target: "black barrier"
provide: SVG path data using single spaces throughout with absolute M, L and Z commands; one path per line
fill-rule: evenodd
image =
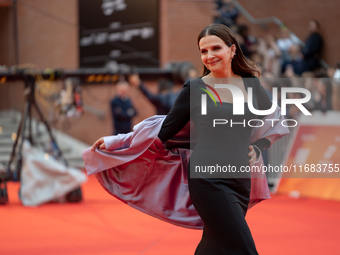
M 52 81 L 74 77 L 80 78 L 84 85 L 89 84 L 108 82 L 114 82 L 114 76 L 121 75 L 128 76 L 137 72 L 142 80 L 157 80 L 161 78 L 167 78 L 179 83 L 184 83 L 189 76 L 190 78 L 190 71 L 197 71 L 191 62 L 171 62 L 165 65 L 165 68 L 141 68 L 126 66 L 116 70 L 112 70 L 108 68 L 82 68 L 70 71 L 61 69 L 46 69 L 42 71 L 33 70 L 29 68 L 25 68 L 21 69 L 13 67 L 6 71 L 0 71 L 0 84 L 9 81 L 25 80 L 24 76 L 30 75 L 42 77 L 44 79 Z M 90 82 L 88 78 L 92 76 L 94 77 Z M 98 75 L 102 77 L 102 79 L 97 79 Z M 106 77 L 111 77 L 108 79 L 104 77 Z

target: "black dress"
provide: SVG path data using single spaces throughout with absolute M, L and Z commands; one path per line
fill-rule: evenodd
M 208 96 L 207 103 L 207 115 L 201 115 L 201 94 L 206 93 L 199 88 L 206 88 L 201 78 L 186 83 L 172 109 L 164 121 L 158 137 L 164 142 L 172 138 L 191 118 L 195 126 L 197 134 L 197 142 L 190 159 L 190 166 L 188 166 L 188 181 L 190 196 L 194 206 L 204 223 L 204 229 L 202 238 L 194 254 L 201 255 L 240 254 L 258 254 L 252 236 L 245 219 L 248 206 L 251 184 L 250 173 L 242 173 L 242 177 L 237 173 L 228 173 L 222 178 L 209 178 L 193 176 L 195 166 L 211 165 L 228 166 L 234 166 L 238 169 L 249 164 L 248 156 L 251 127 L 247 125 L 248 120 L 260 118 L 249 111 L 246 102 L 244 106 L 244 115 L 233 115 L 233 105 L 229 103 L 215 104 Z M 255 108 L 262 110 L 270 108 L 272 103 L 256 77 L 242 79 L 246 88 L 253 87 L 253 104 Z M 225 119 L 234 121 L 234 125 L 217 125 L 212 129 L 213 119 Z M 256 145 L 262 149 L 269 146 L 269 141 L 265 139 L 258 140 Z

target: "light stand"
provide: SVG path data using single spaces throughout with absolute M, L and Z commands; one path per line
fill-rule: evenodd
M 28 139 L 33 146 L 34 143 L 32 136 L 32 111 L 33 107 L 34 107 L 39 116 L 40 120 L 44 123 L 50 139 L 53 145 L 52 146 L 56 153 L 58 160 L 62 162 L 65 166 L 69 166 L 61 151 L 55 139 L 54 138 L 49 125 L 36 102 L 35 97 L 35 77 L 31 75 L 24 75 L 25 87 L 25 103 L 23 111 L 17 133 L 17 136 L 13 145 L 12 151 L 8 165 L 7 172 L 6 176 L 0 176 L 0 204 L 4 204 L 8 202 L 8 198 L 6 182 L 10 180 L 16 182 L 20 181 L 21 172 L 22 166 L 22 149 L 24 140 Z M 66 200 L 70 202 L 78 202 L 82 200 L 82 195 L 80 187 L 73 191 L 72 191 L 66 195 Z M 25 137 L 25 133 L 27 126 L 28 123 L 28 138 Z M 15 164 L 14 171 L 10 169 L 13 162 Z

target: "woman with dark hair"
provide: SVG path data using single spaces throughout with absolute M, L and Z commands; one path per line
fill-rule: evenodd
M 206 38 L 203 40 L 210 40 L 214 39 L 220 41 L 216 37 L 223 41 L 226 46 L 232 51 L 232 56 L 229 56 L 230 64 L 231 69 L 226 67 L 223 71 L 225 72 L 227 71 L 232 72 L 239 77 L 244 77 L 261 76 L 255 65 L 245 57 L 239 45 L 236 40 L 235 36 L 231 30 L 227 27 L 220 24 L 213 24 L 204 28 L 198 36 L 198 43 L 199 49 L 200 47 L 201 39 Z M 203 71 L 203 77 L 211 73 L 211 70 L 207 66 L 203 58 L 205 55 L 206 51 L 202 52 L 202 49 L 200 49 L 203 66 L 204 70 Z M 235 52 L 239 52 L 238 56 Z M 208 37 L 212 35 L 214 37 Z M 222 78 L 227 78 L 226 76 Z M 223 44 L 220 46 L 224 46 Z
M 243 95 L 247 95 L 247 88 L 253 86 L 260 101 L 255 100 L 260 110 L 266 110 L 271 108 L 272 102 L 256 77 L 259 73 L 255 66 L 244 56 L 231 30 L 222 24 L 212 24 L 203 29 L 198 37 L 198 46 L 201 53 L 201 59 L 204 65 L 203 77 L 185 84 L 183 89 L 172 109 L 164 121 L 158 137 L 164 142 L 172 138 L 192 117 L 197 133 L 197 144 L 190 158 L 191 169 L 189 173 L 188 184 L 192 202 L 205 224 L 202 239 L 197 248 L 195 254 L 199 255 L 214 254 L 257 254 L 254 242 L 245 218 L 248 207 L 251 184 L 250 179 L 250 173 L 246 173 L 242 176 L 238 174 L 230 174 L 224 178 L 196 178 L 192 177 L 194 167 L 198 165 L 231 165 L 239 169 L 243 166 L 252 165 L 256 159 L 261 150 L 270 146 L 270 142 L 266 139 L 257 140 L 253 145 L 248 145 L 251 132 L 251 127 L 229 127 L 216 127 L 219 129 L 212 129 L 212 118 L 231 119 L 240 121 L 244 119 L 248 120 L 258 118 L 246 108 L 245 115 L 240 117 L 233 115 L 232 95 L 229 90 L 215 88 L 221 98 L 222 105 L 215 106 L 212 100 L 208 101 L 207 111 L 213 113 L 208 117 L 200 114 L 200 110 L 195 109 L 199 106 L 201 89 L 194 89 L 201 86 L 200 80 L 205 84 L 212 96 L 214 83 L 228 82 L 242 90 Z
M 135 163 L 129 159 L 116 173 L 111 169 L 97 177 L 99 181 L 110 193 L 135 207 L 156 217 L 178 225 L 197 228 L 196 219 L 190 211 L 193 205 L 204 224 L 202 238 L 196 249 L 195 255 L 250 254 L 258 254 L 250 231 L 245 218 L 249 206 L 268 197 L 263 196 L 258 198 L 250 197 L 259 186 L 253 185 L 253 177 L 249 171 L 241 171 L 257 162 L 263 149 L 269 147 L 271 142 L 288 133 L 285 129 L 278 132 L 269 132 L 271 136 L 257 135 L 259 139 L 251 143 L 254 138 L 251 125 L 244 125 L 254 119 L 263 118 L 252 113 L 248 107 L 247 96 L 247 88 L 252 88 L 253 97 L 252 104 L 255 109 L 262 110 L 270 109 L 272 104 L 265 90 L 261 85 L 257 77 L 259 73 L 254 64 L 245 58 L 233 34 L 229 28 L 221 24 L 212 24 L 203 29 L 198 38 L 198 45 L 204 67 L 203 77 L 186 82 L 173 107 L 162 123 L 158 136 L 164 145 L 185 127 L 191 118 L 193 122 L 197 133 L 197 141 L 190 158 L 190 162 L 187 168 L 187 174 L 183 175 L 176 170 L 172 173 L 166 169 L 174 168 L 176 160 L 172 155 L 173 152 L 160 150 L 164 158 L 153 161 L 149 159 L 150 155 L 155 155 L 154 147 L 160 148 L 155 141 L 151 153 L 146 154 L 147 160 L 141 158 Z M 119 189 L 125 183 L 123 177 L 128 178 L 127 183 L 133 179 L 122 174 L 129 166 L 131 173 L 136 176 L 143 171 L 142 163 L 157 167 L 164 167 L 151 172 L 148 169 L 143 180 L 148 180 L 138 188 L 138 197 L 130 199 L 135 189 L 127 191 Z M 197 166 L 218 166 L 230 166 L 238 170 L 208 175 L 204 171 L 197 173 Z M 86 152 L 88 159 L 84 159 L 88 172 L 96 173 L 112 165 L 95 169 L 103 162 L 93 164 L 93 157 L 106 157 L 105 153 L 97 155 Z M 141 128 L 141 124 L 135 125 L 136 132 L 125 138 L 114 137 L 118 149 L 124 148 L 126 143 L 133 144 L 130 140 L 139 135 L 137 131 Z M 228 90 L 217 88 L 216 83 L 232 84 L 237 91 L 242 91 L 244 98 L 234 97 L 232 93 Z M 102 138 L 92 145 L 92 151 L 96 151 L 97 147 L 110 150 L 111 145 Z M 233 115 L 233 104 L 243 100 L 244 111 L 243 115 Z M 230 119 L 231 125 L 212 125 L 214 119 Z M 207 96 L 206 92 L 210 97 L 206 102 L 206 114 L 202 113 L 201 99 Z M 179 169 L 184 162 L 186 151 L 181 151 L 179 155 Z M 189 190 L 191 200 L 186 200 L 187 186 Z M 122 158 L 117 150 L 117 158 L 120 163 Z M 220 104 L 216 104 L 216 100 L 220 100 Z M 145 190 L 144 196 L 140 194 Z M 141 135 L 141 140 L 146 136 Z M 268 189 L 262 185 L 262 189 Z

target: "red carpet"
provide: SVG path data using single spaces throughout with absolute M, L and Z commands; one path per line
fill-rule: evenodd
M 10 203 L 4 206 L 0 206 L 1 223 L 0 228 L 0 255 L 15 254 L 38 254 L 61 255 L 94 254 L 102 255 L 107 254 L 130 255 L 178 255 L 193 254 L 201 235 L 201 231 L 195 230 L 190 230 L 174 226 L 151 217 L 133 209 L 110 196 L 103 190 L 93 177 L 90 177 L 88 182 L 83 186 L 84 201 L 77 204 L 67 204 L 52 203 L 30 208 L 22 206 L 17 197 L 18 184 L 9 183 L 8 188 Z M 283 196 L 274 196 L 269 200 L 261 203 L 253 208 L 248 212 L 247 219 L 253 234 L 260 255 L 340 254 L 339 238 L 340 224 L 340 202 L 304 198 L 296 199 Z

